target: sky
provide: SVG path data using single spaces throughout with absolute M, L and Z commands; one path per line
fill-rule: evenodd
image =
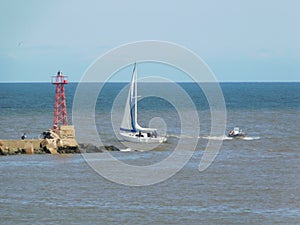
M 50 76 L 55 75 L 59 69 L 69 76 L 70 81 L 79 81 L 89 66 L 100 56 L 114 48 L 130 42 L 149 40 L 158 40 L 176 43 L 189 49 L 201 57 L 214 73 L 218 81 L 223 82 L 264 81 L 284 81 L 291 82 L 300 81 L 300 31 L 299 27 L 300 15 L 300 1 L 294 0 L 243 0 L 187 0 L 183 1 L 169 0 L 130 0 L 122 1 L 112 0 L 108 1 L 98 0 L 73 1 L 61 0 L 42 1 L 36 0 L 1 0 L 0 5 L 0 82 L 50 82 Z

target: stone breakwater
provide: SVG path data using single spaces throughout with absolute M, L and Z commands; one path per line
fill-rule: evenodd
M 28 154 L 57 154 L 80 153 L 80 150 L 78 146 L 60 146 L 54 145 L 52 140 L 50 141 L 45 139 L 39 140 L 41 139 L 28 139 L 24 140 L 0 140 L 0 155 L 7 155 Z M 46 142 L 47 144 L 44 143 Z
M 83 153 L 100 153 L 106 151 L 120 151 L 120 149 L 112 145 L 106 146 L 97 146 L 90 144 L 79 144 L 79 150 Z
M 41 147 L 41 142 L 44 140 L 36 139 L 28 139 L 24 140 L 0 140 L 0 155 L 7 155 L 30 154 L 68 154 L 91 153 L 101 153 L 105 151 L 120 151 L 120 149 L 112 145 L 108 146 L 97 146 L 90 144 L 80 144 L 79 143 L 77 147 L 67 147 L 69 146 L 52 148 L 48 146 Z
M 10 140 L 0 140 L 0 155 L 6 155 L 29 154 L 63 154 L 86 153 L 94 153 L 106 151 L 119 151 L 118 147 L 112 146 L 102 146 L 98 147 L 90 144 L 78 144 L 75 138 L 75 133 L 74 126 L 60 126 L 59 129 L 54 130 L 50 129 L 42 133 L 41 138 L 39 139 Z

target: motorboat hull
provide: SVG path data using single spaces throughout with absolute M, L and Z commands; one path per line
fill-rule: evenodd
M 240 138 L 238 137 L 242 138 L 246 136 L 245 134 L 238 134 L 234 135 L 228 134 L 228 137 L 231 137 Z
M 228 137 L 241 138 L 245 137 L 247 135 L 238 127 L 236 127 L 228 133 Z

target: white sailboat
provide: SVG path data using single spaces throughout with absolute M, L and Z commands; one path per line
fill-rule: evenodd
M 152 143 L 159 143 L 166 142 L 168 138 L 158 136 L 157 129 L 151 128 L 144 128 L 139 125 L 137 121 L 138 102 L 137 99 L 138 98 L 137 91 L 137 67 L 135 62 L 131 83 L 129 90 L 123 118 L 122 123 L 120 129 L 120 134 L 125 141 L 133 142 Z

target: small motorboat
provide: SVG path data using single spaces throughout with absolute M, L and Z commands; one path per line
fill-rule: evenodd
M 238 127 L 234 127 L 234 129 L 229 131 L 228 136 L 231 137 L 244 137 L 247 135 L 242 131 L 243 130 Z

